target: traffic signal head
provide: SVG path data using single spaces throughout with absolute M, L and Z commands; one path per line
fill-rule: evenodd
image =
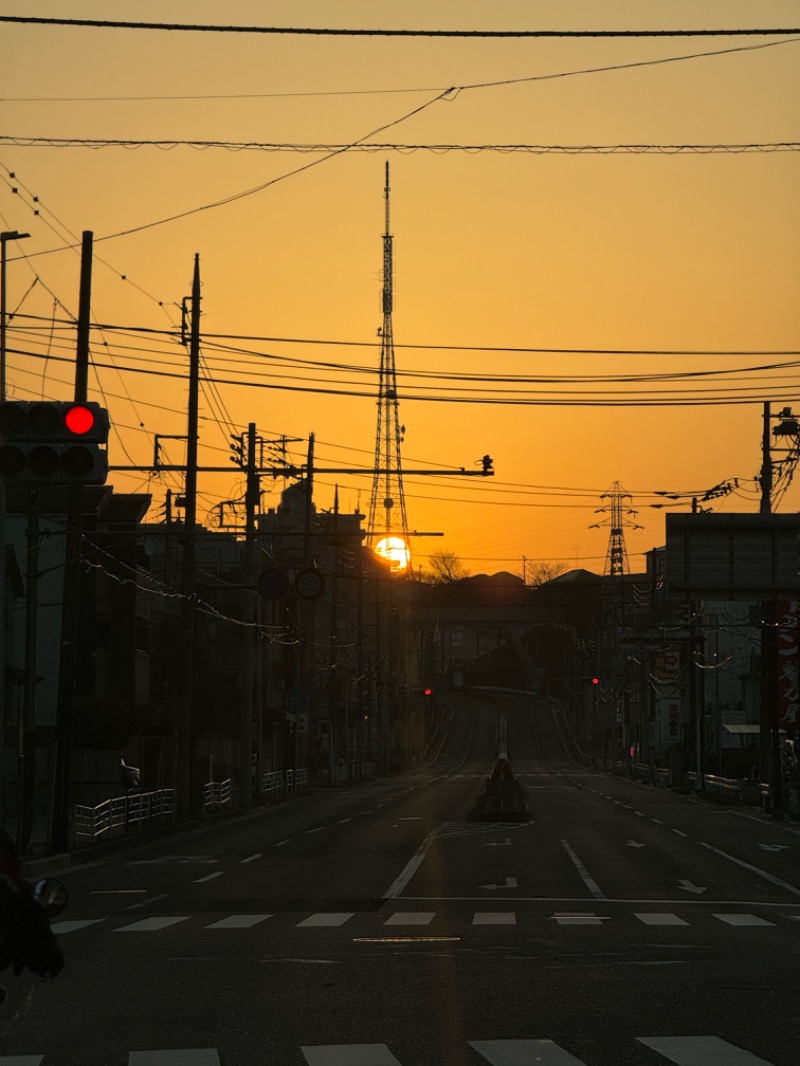
M 432 694 L 432 689 L 429 687 L 425 687 L 423 690 L 423 695 L 426 697 L 430 697 Z
M 109 431 L 108 410 L 93 402 L 42 401 L 38 402 L 0 401 L 0 477 L 7 483 L 32 484 L 68 484 L 72 483 L 105 484 L 108 472 L 107 455 L 102 446 L 106 445 Z
M 591 682 L 593 685 L 597 685 L 600 683 L 600 679 L 596 676 L 591 678 Z

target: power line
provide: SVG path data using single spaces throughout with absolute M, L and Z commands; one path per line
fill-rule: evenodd
M 0 101 L 7 103 L 45 102 L 62 103 L 87 102 L 197 101 L 241 99 L 268 99 L 398 94 L 403 93 L 440 92 L 445 86 L 387 89 L 345 90 L 327 90 L 271 93 L 157 95 L 114 97 L 0 97 Z M 479 88 L 488 88 L 639 68 L 764 49 L 795 42 L 791 38 L 782 40 L 678 56 L 672 56 L 565 71 L 506 79 L 460 86 L 458 91 Z
M 0 22 L 39 25 L 57 25 L 69 27 L 217 33 L 306 36 L 467 38 L 647 38 L 748 36 L 783 36 L 800 34 L 800 28 L 768 28 L 628 30 L 461 30 L 294 27 L 277 27 L 168 23 L 135 22 L 116 20 L 49 18 L 25 16 L 0 16 Z
M 530 396 L 506 396 L 503 389 L 499 395 L 483 396 L 456 396 L 435 394 L 417 395 L 406 392 L 403 399 L 407 402 L 425 402 L 508 406 L 628 407 L 724 406 L 761 403 L 767 400 L 783 401 L 787 389 L 787 385 L 755 383 L 747 388 L 752 389 L 752 395 L 744 397 L 720 396 L 722 392 L 743 391 L 734 389 L 691 390 L 692 395 L 686 394 L 686 390 L 667 390 L 678 395 L 651 396 L 634 393 L 620 397 L 608 397 L 591 391 L 589 395 L 560 395 L 543 397 L 539 391 Z M 273 381 L 262 382 L 215 377 L 216 384 L 302 393 L 374 399 L 374 390 L 363 388 L 322 387 L 318 385 L 279 384 Z M 125 369 L 128 373 L 167 378 L 184 381 L 186 376 L 178 372 L 160 371 L 142 367 L 121 367 L 93 359 L 94 369 Z M 70 363 L 75 361 L 67 357 L 51 356 L 46 357 L 34 352 L 9 349 L 9 354 L 24 355 L 29 358 L 47 358 L 52 361 Z M 708 391 L 712 396 L 696 395 Z
M 614 348 L 524 347 L 463 345 L 444 345 L 396 343 L 395 347 L 409 350 L 538 354 L 552 354 L 642 356 L 680 356 L 780 357 L 800 356 L 800 349 L 703 349 L 698 347 L 679 349 Z M 212 333 L 203 333 L 203 343 L 207 348 L 211 341 L 225 340 L 312 345 L 323 345 L 377 348 L 380 344 L 374 341 L 358 341 L 324 338 L 310 338 Z M 173 330 L 105 323 L 100 323 L 92 327 L 101 330 L 137 334 L 148 334 L 176 339 L 178 334 Z M 49 326 L 51 318 L 32 315 L 16 315 L 15 319 L 26 319 L 45 322 Z M 73 319 L 56 320 L 57 325 L 74 330 L 75 324 Z
M 477 154 L 482 152 L 575 155 L 653 154 L 670 155 L 749 154 L 800 151 L 800 142 L 793 141 L 704 144 L 636 144 L 584 145 L 498 144 L 433 144 L 387 143 L 354 144 L 306 143 L 208 140 L 91 138 L 74 137 L 64 138 L 17 135 L 0 135 L 0 144 L 11 144 L 18 147 L 83 148 L 98 150 L 114 147 L 137 150 L 148 146 L 168 151 L 183 147 L 196 150 L 221 149 L 233 152 L 248 151 L 303 154 L 365 152 L 371 153 L 391 151 L 410 154 L 421 151 L 443 154 L 454 152 Z

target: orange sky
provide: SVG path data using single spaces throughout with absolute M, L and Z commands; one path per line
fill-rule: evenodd
M 353 143 L 388 125 L 366 143 L 485 146 L 484 152 L 380 151 L 337 154 L 153 147 L 57 148 L 0 142 L 0 225 L 32 234 L 8 252 L 8 307 L 20 312 L 8 328 L 8 394 L 24 399 L 70 396 L 70 331 L 50 326 L 77 313 L 79 256 L 65 247 L 88 228 L 96 235 L 92 313 L 98 323 L 172 331 L 199 252 L 203 284 L 203 332 L 267 339 L 234 341 L 241 354 L 203 349 L 209 373 L 230 382 L 203 390 L 200 460 L 208 465 L 226 463 L 229 432 L 254 420 L 263 436 L 316 437 L 320 466 L 371 466 L 375 435 L 384 160 L 390 160 L 396 274 L 394 323 L 410 526 L 445 535 L 414 542 L 416 564 L 433 548 L 455 551 L 470 571 L 522 570 L 522 556 L 602 570 L 608 541 L 599 496 L 618 480 L 631 495 L 637 525 L 626 537 L 633 570 L 665 534 L 655 491 L 700 492 L 737 477 L 740 491 L 715 504 L 716 510 L 756 510 L 763 399 L 800 409 L 796 356 L 697 353 L 799 351 L 800 213 L 797 152 L 640 154 L 497 152 L 495 145 L 721 145 L 800 141 L 800 42 L 763 38 L 451 40 L 192 34 L 3 24 L 2 133 L 11 138 L 226 141 L 318 146 Z M 394 8 L 359 2 L 238 2 L 223 10 L 209 2 L 37 2 L 23 6 L 0 0 L 0 15 L 251 25 L 464 29 L 601 29 L 791 27 L 799 24 L 797 3 L 691 0 L 669 4 L 566 2 L 411 0 Z M 186 352 L 168 337 L 95 331 L 90 393 L 111 409 L 111 465 L 151 461 L 154 435 L 185 433 L 185 382 L 130 369 L 182 373 Z M 342 508 L 367 507 L 371 478 L 319 476 L 317 505 L 329 508 L 338 479 Z M 414 466 L 473 467 L 487 451 L 495 458 L 495 479 L 413 477 Z M 177 477 L 113 474 L 118 491 L 153 491 L 153 520 Z M 234 475 L 200 478 L 200 516 L 244 491 Z M 580 376 L 679 375 L 716 370 L 706 379 L 579 382 Z M 678 395 L 694 400 L 747 399 L 738 405 L 657 406 L 653 401 Z M 730 49 L 735 53 L 589 73 L 570 73 Z M 676 351 L 678 355 L 536 353 L 529 349 Z M 160 225 L 151 224 L 270 183 L 260 192 Z M 270 383 L 363 393 L 355 396 L 264 388 Z M 463 381 L 464 375 L 537 377 L 538 382 Z M 523 404 L 446 402 L 453 397 L 531 401 Z M 779 503 L 782 511 L 799 509 L 794 486 Z M 295 359 L 329 362 L 326 370 L 292 364 Z M 173 440 L 168 455 L 180 463 L 183 449 Z M 473 87 L 436 99 L 448 86 Z M 139 226 L 132 236 L 101 239 Z

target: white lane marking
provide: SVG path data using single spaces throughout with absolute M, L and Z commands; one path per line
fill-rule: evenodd
M 722 913 L 713 913 L 714 917 L 729 925 L 740 927 L 745 926 L 774 926 L 776 924 L 752 914 Z
M 672 828 L 671 831 L 677 835 L 681 836 L 682 837 L 687 837 L 686 833 L 676 828 Z
M 498 925 L 503 924 L 512 925 L 516 925 L 516 914 L 513 912 L 476 912 L 473 917 L 472 925 Z
M 352 817 L 348 817 L 338 820 L 337 824 L 343 824 L 352 821 Z
M 197 879 L 192 882 L 197 884 L 207 882 L 215 879 L 223 875 L 224 877 L 225 871 L 218 871 Z
M 188 920 L 189 916 L 175 916 L 173 917 L 151 917 L 116 929 L 115 932 L 146 932 L 159 931 L 168 927 Z
M 411 858 L 396 879 L 383 895 L 385 899 L 395 898 L 399 897 L 403 890 L 413 877 L 426 857 L 427 852 L 434 837 L 440 827 L 437 827 L 426 836 L 415 855 Z
M 604 921 L 609 920 L 608 916 L 599 916 L 593 913 L 579 912 L 569 912 L 552 915 L 553 919 L 560 925 L 591 925 L 595 926 L 602 925 Z
M 277 843 L 273 846 L 278 847 L 283 846 L 291 841 L 291 838 L 287 838 Z
M 577 855 L 566 840 L 562 840 L 561 842 L 585 884 L 594 898 L 604 900 L 608 898 L 601 890 Z
M 207 929 L 248 929 L 273 916 L 270 914 L 248 914 L 244 915 L 232 915 L 211 924 L 205 927 Z
M 679 1066 L 771 1066 L 771 1064 L 747 1051 L 713 1036 L 693 1036 L 687 1037 L 637 1038 L 637 1040 Z
M 128 1059 L 128 1066 L 220 1066 L 220 1060 L 217 1050 L 213 1048 L 205 1048 L 203 1049 L 179 1049 L 130 1052 Z
M 316 833 L 323 830 L 326 827 L 322 826 L 319 826 L 306 831 L 308 833 L 306 834 L 311 834 Z
M 51 928 L 54 933 L 58 935 L 69 933 L 103 921 L 106 919 L 90 919 L 88 920 L 68 920 L 52 923 Z M 0 1063 L 4 1060 L 0 1059 Z
M 0 1066 L 39 1066 L 43 1061 L 44 1055 L 11 1055 L 9 1056 L 0 1056 Z
M 758 846 L 762 849 L 771 852 L 779 852 L 782 850 L 788 849 L 790 845 L 759 844 Z
M 635 913 L 635 917 L 646 925 L 653 926 L 687 926 L 688 923 L 673 913 L 665 913 L 647 912 Z
M 423 820 L 421 816 L 403 816 L 398 818 L 398 821 L 419 821 Z
M 637 849 L 646 846 L 644 843 L 635 841 L 634 840 L 630 840 L 626 842 L 626 846 L 632 847 Z
M 147 890 L 145 889 L 120 889 L 116 890 L 93 890 L 89 893 L 91 894 L 145 894 Z
M 749 870 L 773 884 L 783 888 L 795 895 L 800 896 L 800 888 L 790 884 L 764 871 L 757 867 L 735 857 L 706 843 L 701 841 L 702 846 L 740 866 Z
M 140 909 L 145 907 L 154 902 L 167 898 L 167 894 L 159 894 L 159 895 L 152 897 L 138 903 L 127 906 L 125 909 L 129 910 Z
M 301 1050 L 309 1066 L 401 1066 L 399 1060 L 393 1055 L 385 1044 L 358 1044 L 356 1045 L 338 1045 L 302 1046 Z
M 698 895 L 699 895 L 707 891 L 707 887 L 699 886 L 688 880 L 683 879 L 678 882 L 679 889 Z
M 477 887 L 489 890 L 496 890 L 502 888 L 518 888 L 518 883 L 516 878 L 506 877 L 504 885 L 496 884 L 497 883 L 480 885 Z
M 535 1063 L 539 1066 L 585 1066 L 582 1062 L 550 1040 L 520 1040 L 469 1041 L 470 1046 L 493 1066 L 530 1066 Z
M 249 863 L 263 857 L 263 853 L 256 853 L 241 860 L 240 861 L 241 864 Z
M 353 916 L 354 912 L 321 912 L 312 915 L 298 923 L 296 927 L 340 927 Z
M 649 819 L 655 824 L 660 825 L 664 824 L 662 820 L 654 818 Z
M 394 912 L 383 925 L 428 925 L 433 920 L 436 912 Z

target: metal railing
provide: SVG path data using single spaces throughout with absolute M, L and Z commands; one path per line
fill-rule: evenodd
M 73 835 L 77 843 L 93 841 L 127 835 L 132 831 L 145 831 L 151 827 L 173 821 L 175 816 L 175 789 L 166 788 L 145 792 L 137 792 L 111 798 L 94 807 L 75 805 Z
M 262 774 L 260 779 L 259 790 L 260 795 L 270 798 L 282 796 L 284 789 L 283 773 L 279 770 Z
M 230 803 L 232 796 L 232 784 L 231 779 L 226 779 L 221 782 L 208 782 L 204 787 L 204 800 L 203 807 L 204 813 L 209 810 L 219 809 Z

